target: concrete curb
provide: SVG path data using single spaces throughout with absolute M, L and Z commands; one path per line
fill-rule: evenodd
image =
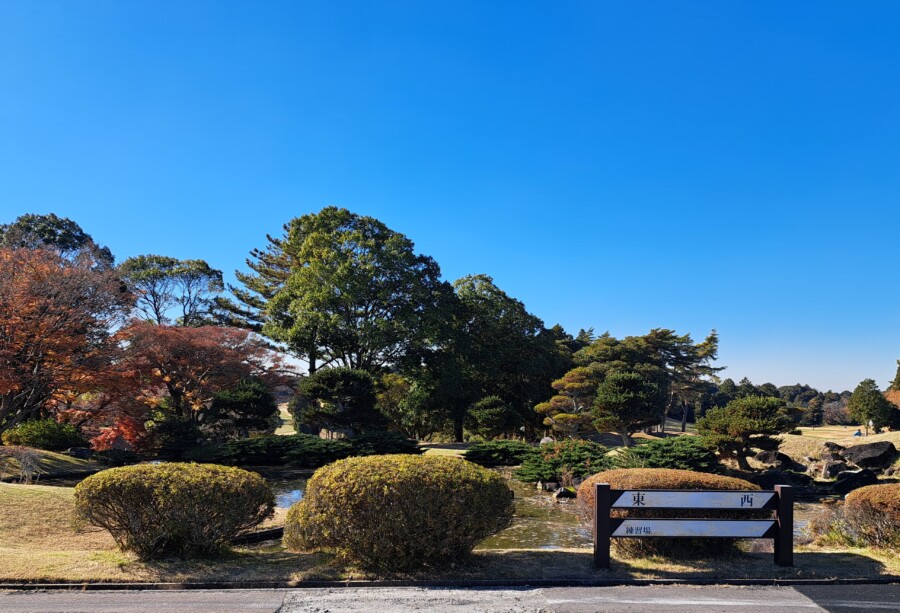
M 275 589 L 417 587 L 442 588 L 527 588 L 550 587 L 600 587 L 668 585 L 703 586 L 717 585 L 726 586 L 793 586 L 816 585 L 881 585 L 900 584 L 900 575 L 868 579 L 839 578 L 825 579 L 701 579 L 697 580 L 677 579 L 645 579 L 549 580 L 545 579 L 523 580 L 364 580 L 338 581 L 258 581 L 224 582 L 149 583 L 77 582 L 31 582 L 25 583 L 0 580 L 0 591 L 29 591 L 52 590 L 92 591 L 139 590 L 215 590 L 250 589 Z

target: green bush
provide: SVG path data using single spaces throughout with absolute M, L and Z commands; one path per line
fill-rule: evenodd
M 480 400 L 471 407 L 466 419 L 466 429 L 486 438 L 491 438 L 513 432 L 522 425 L 522 417 L 510 406 L 500 398 L 496 396 L 488 396 Z
M 267 430 L 273 417 L 278 414 L 278 407 L 274 396 L 265 383 L 255 377 L 241 381 L 233 387 L 216 393 L 207 412 L 207 418 L 214 422 L 228 433 L 241 434 L 245 436 L 248 431 L 257 430 Z
M 365 568 L 392 571 L 444 565 L 468 555 L 477 543 L 509 525 L 513 514 L 513 496 L 502 477 L 495 472 L 455 458 L 436 456 L 391 455 L 345 459 L 316 471 L 308 483 L 304 499 L 290 508 L 286 521 L 284 543 L 291 550 L 331 549 L 342 557 Z
M 164 459 L 175 460 L 184 458 L 186 453 L 192 451 L 203 441 L 203 437 L 196 423 L 189 419 L 160 414 L 155 416 L 154 423 L 147 431 L 147 435 L 140 447 L 142 452 Z
M 72 447 L 81 447 L 87 444 L 75 427 L 70 424 L 58 422 L 54 419 L 47 419 L 26 421 L 2 433 L 2 441 L 4 445 L 33 447 L 39 449 L 53 451 L 59 451 L 68 449 Z
M 685 470 L 665 469 L 614 469 L 591 476 L 580 485 L 577 494 L 577 499 L 582 518 L 587 524 L 592 522 L 594 502 L 594 484 L 607 483 L 614 489 L 748 490 L 760 490 L 758 486 L 742 479 Z M 708 538 L 614 538 L 611 545 L 618 551 L 629 556 L 665 555 L 670 556 L 715 556 L 735 552 L 736 539 Z M 638 509 L 626 508 L 612 510 L 610 517 L 748 519 L 769 517 L 770 511 L 751 511 L 704 509 Z
M 285 436 L 273 435 L 229 441 L 205 454 L 204 459 L 220 464 L 250 466 L 279 466 L 288 465 L 304 468 L 316 468 L 352 455 L 352 446 L 345 440 L 323 439 L 313 435 L 298 434 Z
M 75 489 L 75 504 L 77 516 L 93 525 L 107 529 L 123 551 L 132 551 L 144 560 L 175 555 L 185 557 L 215 554 L 225 549 L 232 538 L 264 521 L 274 511 L 274 497 L 270 487 L 260 475 L 240 469 L 220 466 L 179 463 L 162 463 L 154 465 L 145 464 L 104 470 L 83 480 Z
M 602 445 L 593 442 L 581 440 L 565 440 L 541 445 L 535 453 L 525 458 L 520 468 L 515 473 L 516 478 L 528 482 L 546 481 L 562 483 L 567 486 L 572 485 L 571 480 L 575 478 L 582 478 L 607 468 L 610 464 L 610 460 L 607 456 L 608 449 Z
M 362 434 L 349 440 L 352 450 L 352 456 L 397 454 L 407 454 L 414 455 L 419 454 L 423 451 L 418 447 L 416 442 L 397 432 L 374 432 Z
M 614 463 L 617 468 L 667 468 L 710 473 L 717 472 L 720 467 L 718 460 L 715 454 L 701 437 L 689 436 L 680 436 L 655 440 L 635 447 L 625 448 L 615 456 Z
M 521 441 L 511 440 L 495 440 L 476 444 L 469 448 L 464 455 L 465 459 L 480 465 L 488 467 L 501 466 L 512 466 L 522 464 L 525 459 L 539 452 L 537 447 Z

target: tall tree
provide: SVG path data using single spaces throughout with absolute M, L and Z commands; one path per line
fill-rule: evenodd
M 155 255 L 142 255 L 126 259 L 119 267 L 119 273 L 137 299 L 136 308 L 143 318 L 158 325 L 172 324 L 171 312 L 174 308 L 177 312 L 177 323 L 184 326 L 197 326 L 212 323 L 216 295 L 224 289 L 221 271 L 212 268 L 203 260 L 180 260 L 171 257 Z
M 81 259 L 81 265 L 85 265 L 89 262 L 95 268 L 111 268 L 115 262 L 113 256 L 108 248 L 99 245 L 75 222 L 67 218 L 61 218 L 52 213 L 47 215 L 27 214 L 20 216 L 10 224 L 0 224 L 0 247 L 50 250 L 67 260 Z
M 576 367 L 552 383 L 551 387 L 558 393 L 549 400 L 535 406 L 535 411 L 544 416 L 544 425 L 565 436 L 577 439 L 592 430 L 594 417 L 590 412 L 597 392 L 597 387 L 602 378 L 596 368 L 586 367 Z
M 449 286 L 440 280 L 440 267 L 429 257 L 415 254 L 412 241 L 373 218 L 357 215 L 345 209 L 327 207 L 323 211 L 294 219 L 286 227 L 286 235 L 280 239 L 269 239 L 269 248 L 252 252 L 254 273 L 237 275 L 246 288 L 234 292 L 236 301 L 219 301 L 222 306 L 251 327 L 257 326 L 263 334 L 285 346 L 294 356 L 307 361 L 310 374 L 322 366 L 332 364 L 375 372 L 383 366 L 400 363 L 424 350 L 431 343 L 440 318 L 441 300 L 451 293 Z
M 107 362 L 110 329 L 120 322 L 130 305 L 130 296 L 111 271 L 97 268 L 84 259 L 69 261 L 53 251 L 42 249 L 16 249 L 0 248 L 0 431 L 45 413 L 53 399 L 77 397 L 95 382 L 96 374 Z
M 864 425 L 867 436 L 870 423 L 876 431 L 891 424 L 894 412 L 898 409 L 881 392 L 873 379 L 864 379 L 855 389 L 849 399 L 847 409 L 851 418 Z

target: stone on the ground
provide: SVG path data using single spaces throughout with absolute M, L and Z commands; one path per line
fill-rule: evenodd
M 897 450 L 893 443 L 889 441 L 878 441 L 880 442 L 866 443 L 844 449 L 841 453 L 843 458 L 862 468 L 881 468 L 890 465 L 897 454 Z
M 759 451 L 754 457 L 755 460 L 761 463 L 775 466 L 781 468 L 789 467 L 793 465 L 793 460 L 785 454 L 777 451 Z
M 845 462 L 831 461 L 827 461 L 823 463 L 820 475 L 822 479 L 833 479 L 840 473 L 848 470 L 848 466 Z
M 843 496 L 856 489 L 869 485 L 873 485 L 878 483 L 878 479 L 875 473 L 868 469 L 861 469 L 857 471 L 843 471 L 837 475 L 837 480 L 833 486 L 835 492 Z

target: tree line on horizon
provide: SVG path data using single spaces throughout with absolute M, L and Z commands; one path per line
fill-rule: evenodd
M 201 259 L 183 260 L 153 253 L 131 257 L 117 265 L 112 253 L 70 220 L 52 215 L 24 215 L 0 228 L 0 432 L 44 416 L 75 424 L 100 448 L 122 442 L 135 447 L 168 438 L 220 440 L 270 430 L 277 414 L 271 389 L 288 383 L 296 392 L 290 407 L 300 431 L 357 433 L 391 429 L 421 441 L 437 435 L 462 440 L 466 432 L 484 437 L 584 437 L 600 431 L 618 432 L 627 446 L 636 430 L 665 426 L 666 415 L 681 420 L 682 426 L 743 397 L 774 398 L 793 411 L 799 424 L 846 423 L 855 419 L 850 392 L 821 392 L 805 385 L 778 386 L 719 378 L 718 336 L 714 329 L 701 342 L 663 327 L 620 339 L 585 328 L 572 335 L 559 325 L 548 327 L 483 273 L 446 282 L 433 258 L 415 252 L 413 242 L 376 219 L 333 206 L 288 221 L 281 236 L 271 236 L 247 258 L 248 271 L 236 271 L 237 285 L 225 284 L 222 273 Z M 307 365 L 304 373 L 293 372 L 284 354 Z M 900 391 L 900 373 L 889 389 Z

